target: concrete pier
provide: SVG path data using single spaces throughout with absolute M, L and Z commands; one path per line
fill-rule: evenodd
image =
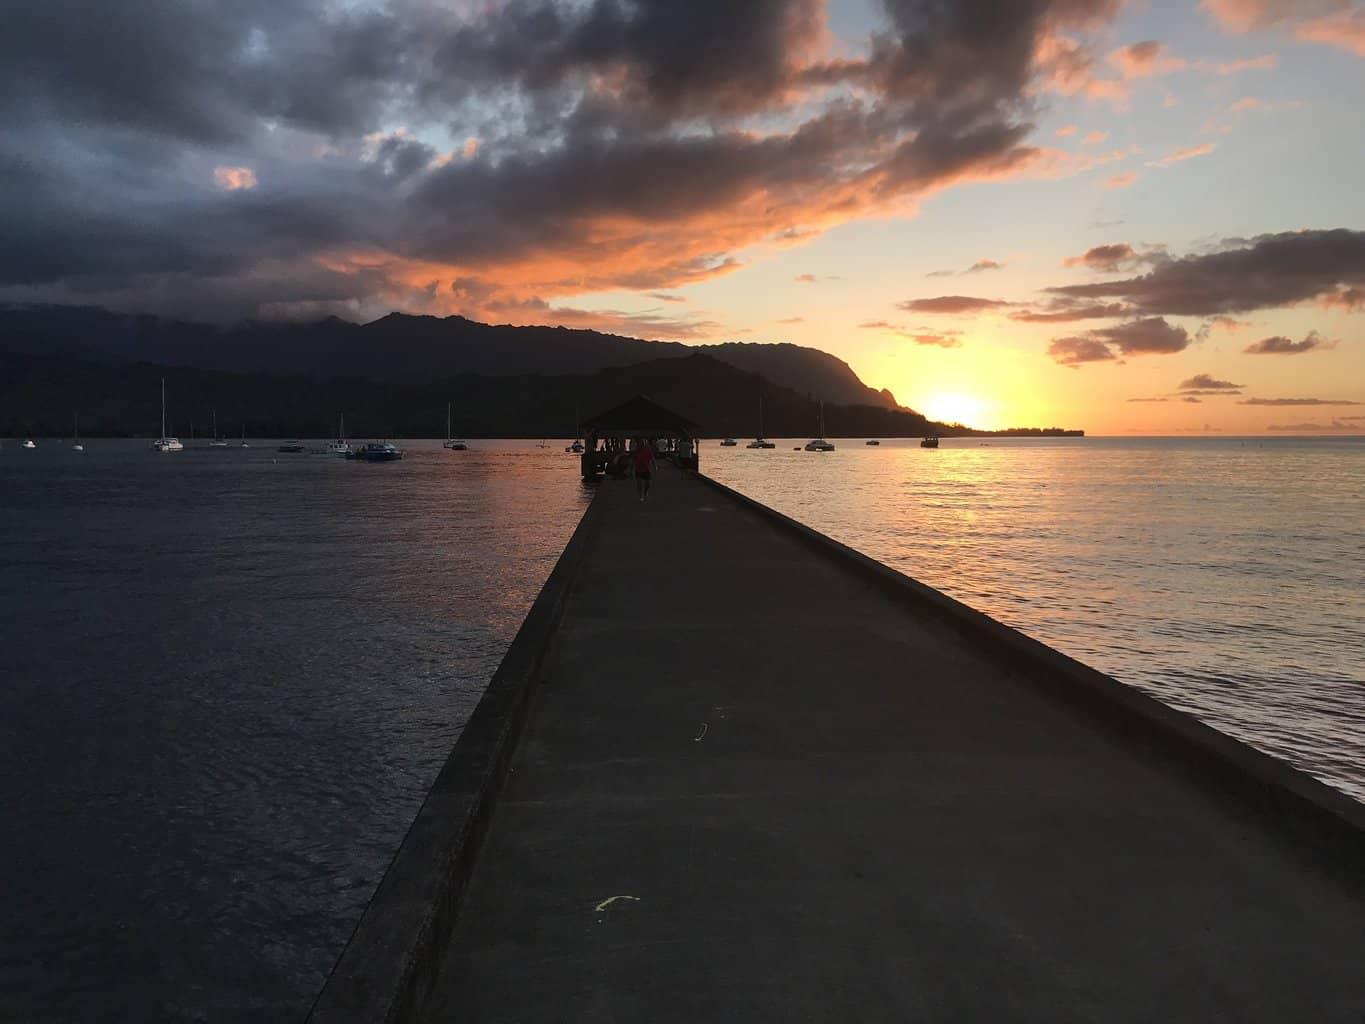
M 637 503 L 633 481 L 606 481 L 443 774 L 313 1012 L 313 1020 L 546 1021 L 1365 1021 L 1365 812 L 1348 798 L 936 593 L 702 479 L 664 467 L 648 503 Z

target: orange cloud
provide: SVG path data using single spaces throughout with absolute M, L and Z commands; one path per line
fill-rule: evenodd
M 1365 8 L 1358 7 L 1302 23 L 1294 31 L 1300 40 L 1326 44 L 1365 57 Z
M 1135 183 L 1138 178 L 1138 174 L 1132 170 L 1114 175 L 1105 180 L 1104 187 L 1110 190 L 1119 190 L 1129 187 Z
M 219 166 L 214 169 L 213 176 L 216 186 L 225 191 L 249 190 L 256 187 L 258 183 L 254 172 L 250 167 L 230 166 Z
M 1209 142 L 1193 146 L 1175 150 L 1158 160 L 1149 162 L 1147 166 L 1166 168 L 1180 162 L 1210 154 L 1218 148 L 1216 143 Z
M 1159 42 L 1151 40 L 1125 46 L 1113 51 L 1109 54 L 1108 59 L 1126 79 L 1138 79 L 1180 71 L 1189 67 L 1189 61 L 1165 55 L 1164 46 Z

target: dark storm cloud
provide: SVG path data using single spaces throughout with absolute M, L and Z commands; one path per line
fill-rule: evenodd
M 885 211 L 936 188 L 1026 172 L 1041 155 L 1027 140 L 1050 39 L 1103 26 L 1119 0 L 884 0 L 885 23 L 859 59 L 827 54 L 822 0 L 534 2 L 449 6 L 406 0 L 347 6 L 327 0 L 94 4 L 54 0 L 6 20 L 0 54 L 0 299 L 96 300 L 159 310 L 192 297 L 202 315 L 231 316 L 341 302 L 449 308 L 468 292 L 447 287 L 454 278 L 481 277 L 483 308 L 536 310 L 543 297 L 612 288 L 665 289 L 730 271 L 738 249 L 766 239 L 811 237 L 831 224 Z M 432 139 L 453 140 L 453 152 L 439 153 Z
M 1337 343 L 1332 340 L 1325 339 L 1316 331 L 1311 331 L 1301 340 L 1296 342 L 1285 336 L 1276 336 L 1264 338 L 1245 347 L 1243 351 L 1250 354 L 1273 355 L 1295 355 L 1311 351 L 1334 348 Z
M 1127 302 L 1142 314 L 1208 316 L 1287 306 L 1314 299 L 1327 304 L 1349 304 L 1352 290 L 1365 284 L 1365 232 L 1346 229 L 1302 231 L 1259 236 L 1250 240 L 1232 240 L 1222 251 L 1162 260 L 1146 275 L 1127 279 L 1051 288 L 1049 292 L 1078 299 L 1119 299 Z

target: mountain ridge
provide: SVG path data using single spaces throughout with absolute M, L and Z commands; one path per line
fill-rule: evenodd
M 469 372 L 498 377 L 539 373 L 553 375 L 590 373 L 606 368 L 706 352 L 742 370 L 758 373 L 774 383 L 834 404 L 863 404 L 890 409 L 900 408 L 892 392 L 868 387 L 846 362 L 822 350 L 790 343 L 724 342 L 692 346 L 562 326 L 489 325 L 457 315 L 442 317 L 394 312 L 360 325 L 334 316 L 306 323 L 255 321 L 223 326 L 116 312 L 99 307 L 0 305 L 0 347 L 33 352 L 65 342 L 109 358 L 238 373 L 302 374 L 314 377 L 357 376 L 378 380 L 449 376 Z

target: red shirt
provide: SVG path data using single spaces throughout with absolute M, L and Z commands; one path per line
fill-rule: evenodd
M 655 454 L 651 445 L 643 444 L 632 451 L 634 469 L 638 472 L 649 472 L 655 460 Z

